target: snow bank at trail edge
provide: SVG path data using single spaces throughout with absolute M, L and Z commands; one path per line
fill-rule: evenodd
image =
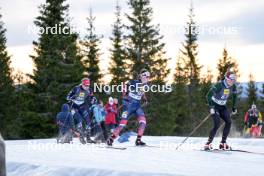
M 87 145 L 80 145 L 76 138 L 73 144 L 56 144 L 56 139 L 29 140 L 11 141 L 6 141 L 7 163 L 7 172 L 8 176 L 66 176 L 124 176 L 122 175 L 131 176 L 143 175 L 146 176 L 179 176 L 232 175 L 249 176 L 264 174 L 261 169 L 264 159 L 264 155 L 251 154 L 234 152 L 226 152 L 216 153 L 200 151 L 200 150 L 207 138 L 190 138 L 184 146 L 178 151 L 174 149 L 177 144 L 183 140 L 183 137 L 152 137 L 148 136 L 143 139 L 150 145 L 160 146 L 162 148 L 146 147 L 144 148 L 134 147 L 134 137 L 132 137 L 128 143 L 121 143 L 115 142 L 114 145 L 128 148 L 125 150 L 120 150 L 101 148 L 97 146 Z M 264 152 L 264 139 L 245 139 L 231 138 L 228 142 L 232 145 L 234 149 L 241 149 L 253 151 Z M 216 138 L 214 144 L 217 146 L 221 138 Z

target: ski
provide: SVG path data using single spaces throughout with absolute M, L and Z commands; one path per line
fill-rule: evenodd
M 231 154 L 230 150 L 222 150 L 218 149 L 206 150 L 202 149 L 198 151 L 210 152 L 213 153 L 228 154 Z
M 264 153 L 258 152 L 249 151 L 245 150 L 235 149 L 231 149 L 228 151 L 237 152 L 248 153 L 253 154 L 264 155 Z
M 160 146 L 156 146 L 148 145 L 138 146 L 135 145 L 131 146 L 126 146 L 128 147 L 132 147 L 145 148 L 162 148 Z
M 141 146 L 134 146 L 137 147 L 144 147 L 157 148 L 161 148 L 158 146 L 148 145 L 145 145 Z
M 89 146 L 101 148 L 112 149 L 122 150 L 126 150 L 128 148 L 124 147 L 112 146 L 105 145 L 102 145 L 102 143 L 97 143 L 99 144 L 93 143 L 87 143 L 88 145 Z
M 239 152 L 253 154 L 255 154 L 264 155 L 264 153 L 258 152 L 254 152 L 245 150 L 235 149 L 225 150 L 217 149 L 207 150 L 201 149 L 200 151 L 210 152 L 217 153 L 224 153 Z
M 99 148 L 113 149 L 120 150 L 125 150 L 128 148 L 124 147 L 120 147 L 110 146 L 99 146 Z
M 109 146 L 104 147 L 106 148 L 113 149 L 122 150 L 126 150 L 128 148 L 124 147 L 119 147 Z

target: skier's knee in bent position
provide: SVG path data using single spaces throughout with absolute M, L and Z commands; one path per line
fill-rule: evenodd
M 231 120 L 227 120 L 229 121 L 225 121 L 225 126 L 229 128 L 231 128 L 232 123 Z
M 216 114 L 212 116 L 214 125 L 210 132 L 208 142 L 212 142 L 216 134 L 216 133 L 220 126 L 220 117 Z
M 89 127 L 91 122 L 90 119 L 90 115 L 88 111 L 85 106 L 83 107 L 81 107 L 79 111 L 81 116 L 81 120 L 85 122 L 86 128 L 88 128 Z
M 85 115 L 87 116 L 84 116 L 86 127 L 86 128 L 90 128 L 91 126 L 91 120 L 89 115 Z
M 146 120 L 145 116 L 139 116 L 138 119 L 139 125 L 146 125 Z
M 223 130 L 225 130 L 229 132 L 229 131 L 231 127 L 232 122 L 228 111 L 226 110 L 223 117 L 222 117 L 225 123 L 225 129 Z
M 228 117 L 227 115 L 225 119 L 224 117 L 225 125 L 225 126 L 223 130 L 222 143 L 225 143 L 228 135 L 230 131 L 232 122 L 231 121 L 229 114 Z
M 121 130 L 127 125 L 128 121 L 128 113 L 129 112 L 125 111 L 122 113 L 122 117 L 121 120 L 119 124 L 115 129 L 113 133 L 114 136 L 112 137 L 114 137 L 118 136 Z
M 123 126 L 122 127 L 126 126 L 126 125 L 128 121 L 128 113 L 129 112 L 125 111 L 122 113 L 122 117 L 121 120 L 119 124 L 119 126 Z
M 215 132 L 219 129 L 220 125 L 220 117 L 219 116 L 215 114 L 213 117 L 213 119 L 214 125 L 212 130 L 216 131 Z
M 82 123 L 82 117 L 78 110 L 79 109 L 73 109 L 72 112 L 74 120 L 75 119 L 77 126 L 79 125 L 83 126 L 81 125 Z
M 126 119 L 122 119 L 120 122 L 119 126 L 125 127 L 127 124 L 128 120 Z

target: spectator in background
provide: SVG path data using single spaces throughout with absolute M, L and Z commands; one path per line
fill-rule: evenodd
M 0 133 L 0 176 L 6 176 L 6 171 L 5 156 L 5 146 L 4 141 Z
M 253 103 L 251 107 L 246 113 L 244 118 L 245 130 L 245 137 L 260 137 L 261 135 L 261 131 L 263 123 L 262 122 L 262 116 L 261 112 L 257 109 L 257 106 Z
M 58 113 L 56 117 L 56 120 L 59 127 L 59 135 L 57 139 L 57 142 L 60 143 L 70 143 L 72 140 L 72 131 L 74 127 L 74 120 L 72 115 L 70 111 L 70 108 L 68 104 L 63 104 L 61 108 L 61 112 Z
M 105 123 L 107 127 L 110 131 L 112 133 L 115 128 L 117 123 L 116 120 L 117 110 L 117 106 L 118 102 L 117 99 L 113 99 L 112 97 L 109 97 L 108 102 L 105 106 L 106 114 Z
M 104 107 L 103 102 L 100 100 L 98 104 L 97 103 L 93 104 L 91 108 L 93 115 L 95 123 L 95 131 L 96 133 L 95 138 L 95 142 L 105 142 L 107 140 L 108 136 L 105 123 L 105 119 L 106 113 Z
M 121 111 L 119 111 L 120 108 L 124 106 L 120 106 L 119 108 L 118 102 L 119 103 L 117 98 L 114 98 L 114 104 L 116 105 L 117 111 L 116 117 L 117 123 L 119 122 L 121 114 Z

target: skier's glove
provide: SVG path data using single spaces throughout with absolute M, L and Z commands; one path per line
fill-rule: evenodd
M 92 96 L 91 99 L 90 103 L 92 104 L 92 105 L 97 103 L 97 101 L 96 97 Z
M 236 108 L 232 108 L 232 115 L 236 115 L 237 113 L 237 109 Z
M 214 108 L 210 108 L 210 114 L 213 115 L 215 114 L 215 109 Z

